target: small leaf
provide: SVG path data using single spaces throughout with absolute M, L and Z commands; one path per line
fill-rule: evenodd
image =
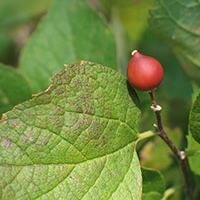
M 196 98 L 194 102 L 193 101 L 193 105 L 190 113 L 189 122 L 189 129 L 194 139 L 199 143 L 200 143 L 200 91 L 199 89 L 199 93 Z
M 189 156 L 188 157 L 190 166 L 192 170 L 196 175 L 200 176 L 200 153 L 197 153 L 196 154 Z M 200 144 L 195 141 L 191 134 L 190 133 L 187 137 L 188 142 L 188 146 L 187 151 L 198 151 L 200 152 Z
M 56 0 L 45 19 L 40 24 L 37 30 L 33 35 L 27 47 L 25 48 L 21 58 L 20 66 L 21 70 L 31 82 L 32 87 L 35 93 L 42 91 L 48 86 L 48 78 L 57 72 L 62 69 L 62 63 L 75 63 L 80 60 L 88 60 L 109 66 L 114 69 L 118 69 L 116 59 L 116 49 L 114 37 L 109 28 L 105 23 L 88 5 L 85 1 L 79 0 L 72 0 L 68 1 L 64 0 Z
M 29 86 L 27 82 L 22 75 L 15 70 L 10 67 L 0 64 L 0 115 L 5 112 L 13 108 L 13 106 L 14 106 L 26 100 L 31 98 L 31 91 Z
M 146 193 L 142 195 L 142 200 L 161 200 L 162 196 L 160 193 L 156 192 L 148 192 L 150 193 Z
M 160 172 L 153 169 L 143 167 L 142 169 L 143 183 L 143 194 L 147 193 L 156 192 L 162 194 L 164 193 L 165 189 L 165 183 L 164 178 Z
M 118 200 L 122 199 L 131 200 L 140 200 L 142 188 L 140 167 L 135 150 L 135 146 L 138 136 L 138 120 L 140 116 L 140 112 L 130 97 L 127 87 L 127 80 L 119 73 L 113 70 L 94 63 L 86 62 L 75 65 L 68 65 L 65 70 L 61 71 L 52 78 L 50 87 L 44 92 L 37 95 L 31 100 L 17 106 L 11 111 L 3 115 L 0 128 L 0 142 L 1 146 L 0 161 L 1 165 L 0 176 L 3 177 L 0 185 L 3 199 L 64 199 L 68 200 L 77 199 L 86 200 L 91 199 L 108 200 Z
M 200 47 L 199 43 L 200 37 L 200 28 L 199 30 L 200 25 L 199 21 L 200 13 L 199 2 L 195 0 L 186 1 L 178 0 L 172 0 L 168 1 L 162 0 L 155 0 L 155 4 L 153 8 L 149 11 L 149 22 L 151 27 L 161 36 L 167 39 L 174 49 L 183 67 L 188 74 L 195 79 L 199 80 L 200 76 Z

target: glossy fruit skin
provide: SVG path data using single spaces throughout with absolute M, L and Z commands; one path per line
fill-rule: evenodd
M 151 91 L 157 87 L 161 82 L 162 81 L 164 76 L 164 72 L 161 64 L 155 59 L 151 57 L 143 55 L 136 51 L 134 51 L 132 55 L 133 55 L 128 65 L 127 72 L 128 81 L 132 87 L 140 91 Z

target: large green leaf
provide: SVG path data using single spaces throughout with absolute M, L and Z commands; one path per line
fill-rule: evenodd
M 199 43 L 200 39 L 200 33 L 199 29 L 200 25 L 200 11 L 199 2 L 195 0 L 190 0 L 186 1 L 180 0 L 155 0 L 155 5 L 150 11 L 149 19 L 150 25 L 159 35 L 167 39 L 168 39 L 169 43 L 173 46 L 177 56 L 181 62 L 183 67 L 189 75 L 198 80 L 199 80 L 200 76 L 200 47 Z
M 1 162 L 0 176 L 2 177 L 0 187 L 2 199 L 58 199 L 73 200 L 77 199 L 86 200 L 90 199 L 103 200 L 119 200 L 123 199 L 130 200 L 140 200 L 142 191 L 140 166 L 135 151 L 135 144 L 138 137 L 138 121 L 140 113 L 137 107 L 130 96 L 127 86 L 127 81 L 121 74 L 103 66 L 88 62 L 82 62 L 81 64 L 73 65 L 68 65 L 65 70 L 61 71 L 52 78 L 50 87 L 44 92 L 37 95 L 31 100 L 17 106 L 11 111 L 3 115 L 0 128 L 1 144 L 0 164 Z
M 21 103 L 26 100 L 31 98 L 31 91 L 28 83 L 20 73 L 10 67 L 0 64 L 0 117 L 1 115 L 1 114 L 13 108 L 14 105 Z
M 62 69 L 62 63 L 74 63 L 80 60 L 88 60 L 102 64 L 117 69 L 116 54 L 116 49 L 114 37 L 110 30 L 101 17 L 96 14 L 88 5 L 84 0 L 72 0 L 68 1 L 64 0 L 57 0 L 44 20 L 40 24 L 37 30 L 33 35 L 28 45 L 24 50 L 22 55 L 20 64 L 21 70 L 28 78 L 31 82 L 34 92 L 39 92 L 45 89 L 48 85 L 48 78 L 57 72 Z
M 189 124 L 189 128 L 192 135 L 195 140 L 199 143 L 200 143 L 200 91 L 199 89 L 199 93 L 196 98 L 194 102 L 190 113 Z

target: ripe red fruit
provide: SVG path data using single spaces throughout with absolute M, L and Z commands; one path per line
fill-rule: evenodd
M 143 91 L 151 91 L 157 87 L 161 82 L 163 78 L 164 74 L 163 69 L 160 63 L 155 59 L 151 57 L 140 54 L 139 52 L 135 50 L 132 54 L 133 55 L 128 65 L 127 72 L 128 80 L 131 86 L 138 90 Z

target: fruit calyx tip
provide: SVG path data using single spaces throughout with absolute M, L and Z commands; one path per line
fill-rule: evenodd
M 139 51 L 135 50 L 133 51 L 132 51 L 131 55 L 134 56 L 134 54 L 138 52 Z

